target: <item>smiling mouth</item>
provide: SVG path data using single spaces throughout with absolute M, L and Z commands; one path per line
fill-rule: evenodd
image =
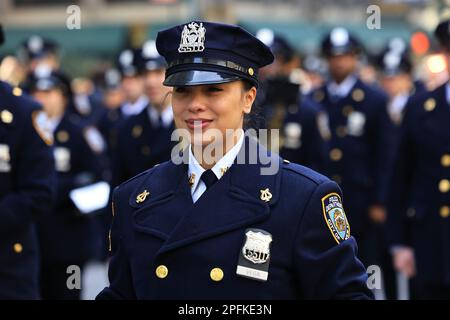
M 213 120 L 199 119 L 190 119 L 185 121 L 189 129 L 192 129 L 199 128 L 203 129 L 209 125 L 212 121 Z

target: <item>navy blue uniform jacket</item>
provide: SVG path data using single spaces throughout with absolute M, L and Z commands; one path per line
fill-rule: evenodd
M 321 199 L 331 193 L 342 194 L 337 184 L 317 173 L 299 165 L 284 162 L 274 154 L 271 159 L 279 165 L 279 170 L 273 175 L 261 175 L 261 160 L 256 164 L 235 164 L 209 189 L 193 204 L 188 181 L 186 164 L 175 165 L 171 160 L 146 171 L 116 188 L 113 198 L 114 218 L 111 234 L 113 254 L 109 271 L 110 286 L 99 294 L 98 299 L 328 299 L 365 299 L 372 296 L 366 285 L 367 276 L 364 267 L 356 257 L 357 246 L 353 237 L 338 243 L 333 237 L 324 218 Z M 245 238 L 245 231 L 249 228 L 263 229 L 273 236 L 267 282 L 262 282 L 236 275 L 238 260 Z M 219 268 L 224 272 L 221 281 L 212 281 L 211 270 L 215 268 Z M 262 200 L 261 191 L 269 189 L 272 196 L 268 202 Z M 164 278 L 158 277 L 157 269 L 164 265 L 168 272 Z M 145 190 L 149 193 L 145 201 L 137 203 L 136 199 Z M 244 144 L 255 147 L 257 143 L 250 139 Z
M 35 299 L 39 297 L 38 279 L 39 253 L 35 222 L 47 214 L 50 210 L 54 194 L 55 172 L 51 147 L 45 143 L 33 126 L 35 116 L 40 112 L 40 106 L 33 100 L 27 96 L 22 94 L 18 88 L 14 89 L 9 85 L 0 81 L 0 253 L 0 299 Z

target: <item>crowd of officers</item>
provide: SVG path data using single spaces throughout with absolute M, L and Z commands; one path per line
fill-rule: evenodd
M 300 58 L 291 44 L 281 36 L 268 29 L 258 30 L 257 37 L 272 49 L 276 62 L 260 71 L 261 84 L 255 106 L 259 114 L 249 123 L 259 129 L 280 129 L 280 135 L 268 140 L 267 145 L 286 159 L 315 169 L 337 182 L 343 190 L 345 207 L 353 235 L 358 243 L 358 255 L 366 267 L 376 265 L 381 267 L 386 298 L 396 299 L 396 275 L 401 274 L 410 279 L 410 297 L 417 299 L 450 298 L 450 125 L 450 85 L 446 83 L 431 89 L 414 76 L 414 66 L 408 44 L 400 38 L 391 39 L 383 50 L 362 64 L 364 50 L 359 40 L 344 28 L 336 27 L 326 34 L 321 43 L 319 55 Z M 166 62 L 158 53 L 154 41 L 149 40 L 139 48 L 128 48 L 122 51 L 113 65 L 87 79 L 72 80 L 62 71 L 56 43 L 36 35 L 28 38 L 21 46 L 17 59 L 25 72 L 23 78 L 0 83 L 0 273 L 0 299 L 80 299 L 80 291 L 67 288 L 67 266 L 72 265 L 84 266 L 89 260 L 108 261 L 108 233 L 111 216 L 109 207 L 86 214 L 81 212 L 70 196 L 72 190 L 101 181 L 107 182 L 112 188 L 141 172 L 169 159 L 176 141 L 170 141 L 174 127 L 170 96 L 171 88 L 163 86 Z M 447 60 L 450 56 L 449 21 L 443 21 L 436 30 L 435 35 Z M 362 77 L 361 69 L 376 68 L 375 77 Z

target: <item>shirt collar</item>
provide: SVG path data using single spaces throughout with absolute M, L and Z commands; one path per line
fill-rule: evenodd
M 390 107 L 397 110 L 401 110 L 406 104 L 409 98 L 409 95 L 407 94 L 402 93 L 393 97 L 390 102 Z
M 354 86 L 356 84 L 357 80 L 356 76 L 352 74 L 346 77 L 345 80 L 338 84 L 334 81 L 330 82 L 327 86 L 328 91 L 331 95 L 335 95 L 340 97 L 341 98 L 348 96 L 351 90 Z
M 165 128 L 169 127 L 172 123 L 173 119 L 173 114 L 172 107 L 168 106 L 162 111 L 161 116 L 162 120 L 164 128 Z M 153 127 L 158 128 L 159 124 L 159 117 L 160 113 L 159 112 L 156 108 L 151 105 L 147 108 L 150 121 L 151 121 Z
M 48 118 L 47 122 L 46 120 L 46 125 L 47 131 L 48 129 L 53 135 L 55 131 L 60 124 L 62 120 L 62 116 L 58 116 L 60 117 L 50 118 Z
M 121 109 L 123 114 L 127 116 L 135 115 L 141 113 L 148 104 L 148 99 L 144 96 L 140 96 L 134 103 L 128 102 L 123 105 Z
M 223 175 L 233 164 L 242 146 L 244 139 L 244 133 L 242 133 L 237 143 L 214 165 L 211 169 L 214 173 L 219 180 Z M 199 163 L 193 154 L 191 144 L 189 147 L 189 155 L 188 176 L 190 180 L 192 193 L 194 192 L 198 185 L 200 180 L 200 176 L 206 171 Z M 192 179 L 193 173 L 194 175 Z

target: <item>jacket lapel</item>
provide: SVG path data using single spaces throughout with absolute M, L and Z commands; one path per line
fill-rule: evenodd
M 159 254 L 185 246 L 197 241 L 257 223 L 266 219 L 270 216 L 270 206 L 274 204 L 278 198 L 278 194 L 280 178 L 279 170 L 275 174 L 267 175 L 261 175 L 261 170 L 264 166 L 259 156 L 253 164 L 249 163 L 250 150 L 259 150 L 266 157 L 266 161 L 275 161 L 279 169 L 281 164 L 279 156 L 270 156 L 264 148 L 251 138 L 246 138 L 235 162 L 219 181 L 203 194 L 197 202 L 187 207 L 180 206 L 182 200 L 174 199 L 175 204 L 173 210 L 184 208 L 186 212 L 177 224 L 159 251 Z M 261 190 L 268 190 L 272 197 L 261 198 Z M 241 164 L 240 159 L 246 159 L 245 164 Z
M 187 165 L 183 164 L 177 165 L 170 161 L 160 165 L 162 170 L 155 170 L 147 172 L 146 179 L 132 193 L 129 199 L 129 205 L 134 208 L 133 216 L 134 228 L 139 231 L 145 233 L 155 236 L 165 241 L 176 225 L 183 216 L 186 209 L 192 206 L 192 200 L 188 183 L 187 174 Z M 149 193 L 143 202 L 137 201 L 139 195 L 147 191 Z

